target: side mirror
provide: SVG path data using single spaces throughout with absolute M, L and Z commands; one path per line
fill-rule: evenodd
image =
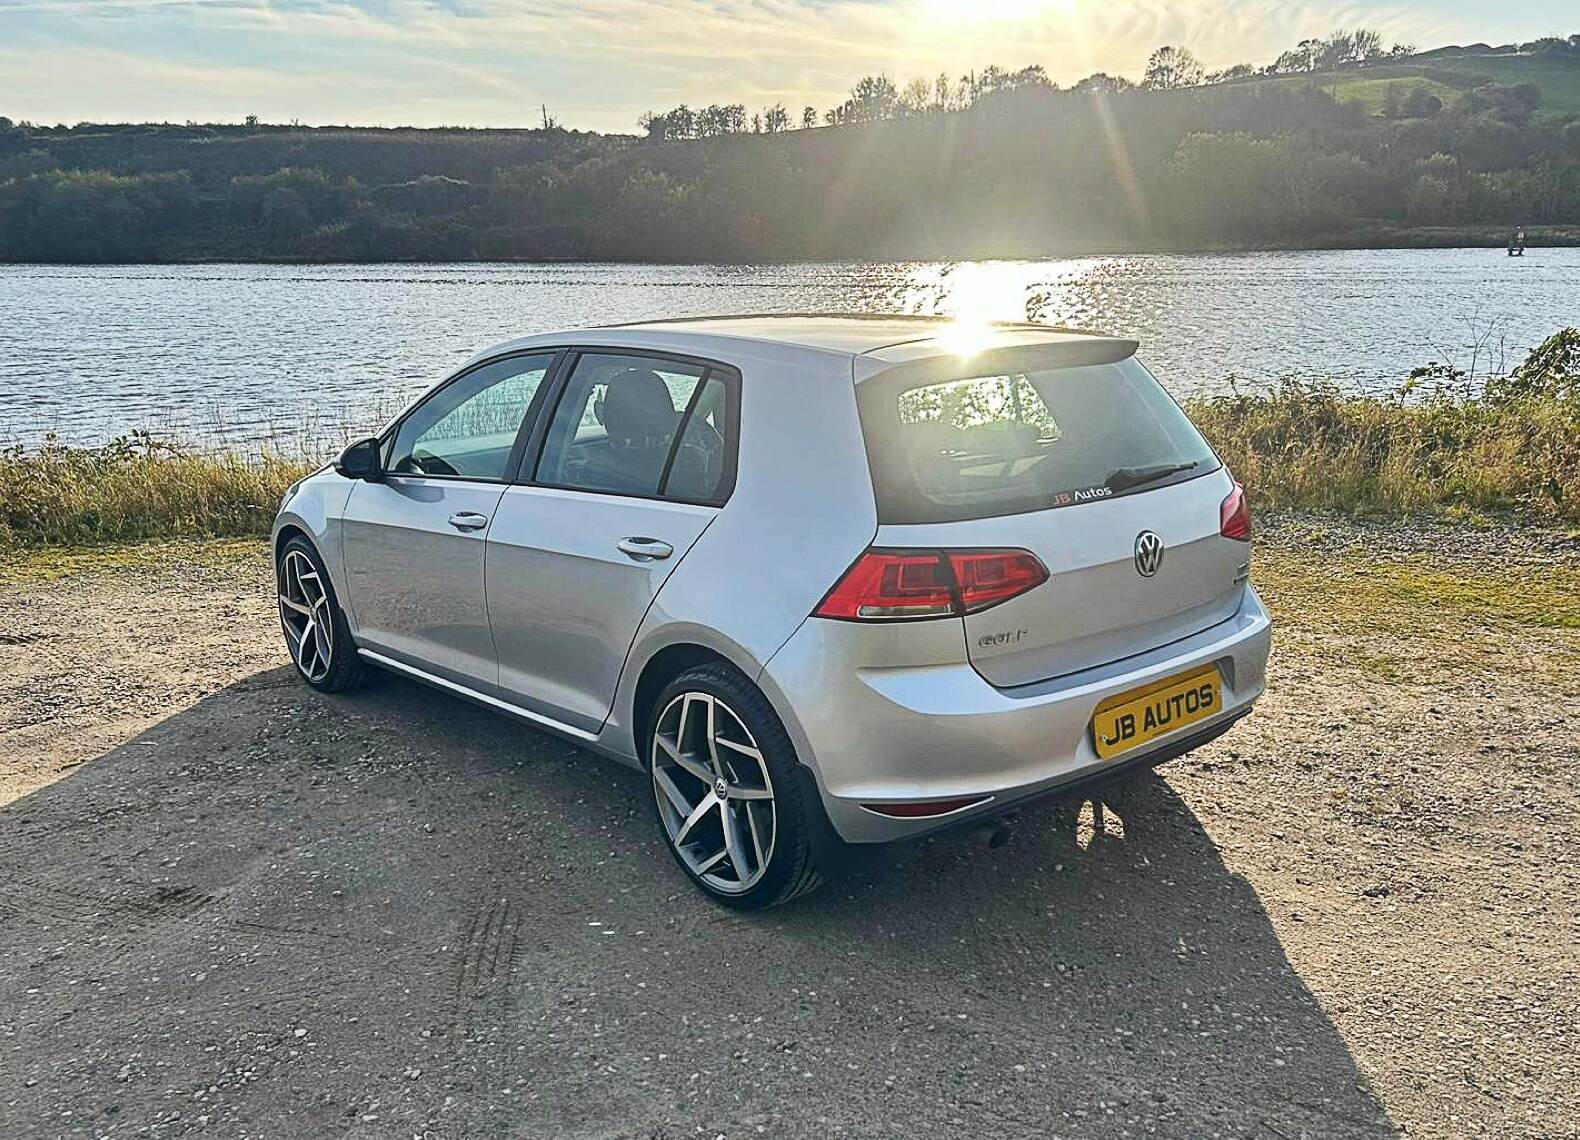
M 333 467 L 342 477 L 376 482 L 383 474 L 380 455 L 381 443 L 375 436 L 349 444 L 334 461 Z

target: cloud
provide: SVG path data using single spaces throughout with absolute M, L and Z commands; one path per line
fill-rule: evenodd
M 541 101 L 567 125 L 629 131 L 642 109 L 719 101 L 832 105 L 859 75 L 882 71 L 899 80 L 998 64 L 1011 68 L 1039 62 L 1061 83 L 1097 70 L 1137 75 L 1153 46 L 1184 42 L 1210 66 L 1269 60 L 1300 37 L 1356 24 L 1379 27 L 1387 36 L 1431 43 L 1467 33 L 1440 5 L 1300 0 L 590 0 L 572 4 L 540 0 L 17 0 L 0 4 L 0 37 L 17 44 L 0 81 L 0 104 L 47 118 L 218 117 L 246 112 L 305 121 L 524 124 Z

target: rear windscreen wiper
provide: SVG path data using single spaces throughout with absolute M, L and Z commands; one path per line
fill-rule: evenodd
M 1116 492 L 1126 490 L 1162 479 L 1171 475 L 1191 470 L 1201 465 L 1199 460 L 1139 467 L 1126 467 L 1117 469 L 1108 475 L 1104 485 Z

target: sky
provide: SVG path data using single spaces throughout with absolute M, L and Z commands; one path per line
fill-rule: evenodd
M 782 102 L 797 120 L 802 105 L 835 105 L 860 75 L 882 72 L 898 82 L 995 64 L 1011 69 L 1038 63 L 1061 85 L 1098 70 L 1139 78 L 1150 50 L 1164 43 L 1187 45 L 1211 69 L 1243 61 L 1262 65 L 1302 38 L 1360 24 L 1421 47 L 1482 41 L 1496 44 L 1580 31 L 1580 6 L 1573 0 L 1360 0 L 1323 3 L 1300 0 L 597 0 L 563 4 L 548 0 L 0 0 L 0 115 L 43 123 L 90 121 L 239 121 L 250 113 L 270 122 L 517 127 L 538 125 L 543 108 L 564 127 L 633 132 L 640 112 L 674 105 L 743 102 L 752 110 Z

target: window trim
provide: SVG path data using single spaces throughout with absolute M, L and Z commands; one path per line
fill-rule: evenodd
M 683 440 L 690 426 L 692 416 L 715 371 L 710 366 L 702 371 L 677 424 L 676 432 L 661 470 L 657 490 L 658 495 L 667 497 L 666 489 Z M 726 386 L 726 411 L 730 405 L 728 388 Z M 727 450 L 729 444 L 726 438 L 723 444 Z
M 453 475 L 385 470 L 382 477 L 387 480 L 430 480 L 506 487 L 512 482 L 548 394 L 555 384 L 569 354 L 567 348 L 556 346 L 516 349 L 487 358 L 464 367 L 442 380 L 398 416 L 379 433 L 381 460 L 386 444 L 393 444 L 405 422 L 427 404 L 455 384 L 485 368 L 516 359 L 548 356 L 550 361 L 543 378 L 527 407 L 513 443 L 502 475 L 498 479 L 462 474 Z
M 568 347 L 553 379 L 553 387 L 539 412 L 530 437 L 509 482 L 513 485 L 551 489 L 581 494 L 716 508 L 722 508 L 734 494 L 738 470 L 742 383 L 739 368 L 717 360 L 644 347 L 580 344 Z M 701 374 L 679 422 L 663 469 L 657 493 L 648 495 L 598 489 L 539 480 L 536 476 L 549 430 L 580 357 L 597 355 L 630 357 L 682 364 L 701 369 Z M 691 414 L 709 379 L 717 378 L 725 385 L 727 401 L 724 465 L 717 491 L 709 499 L 685 498 L 664 493 L 675 455 Z

